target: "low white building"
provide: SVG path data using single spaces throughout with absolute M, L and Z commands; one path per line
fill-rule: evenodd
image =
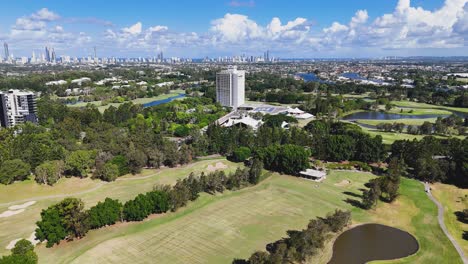
M 58 85 L 63 85 L 67 84 L 67 81 L 63 80 L 60 80 L 56 81 L 50 81 L 44 84 L 47 86 Z
M 311 114 L 301 110 L 300 109 L 296 107 L 297 108 L 292 108 L 288 107 L 288 108 L 286 111 L 288 116 L 295 117 L 293 118 L 300 119 L 307 119 L 312 118 L 315 116 Z
M 250 127 L 254 130 L 257 130 L 263 123 L 263 121 L 261 120 L 257 120 L 249 116 L 241 116 L 243 117 L 237 116 L 232 116 L 231 118 L 227 119 L 227 121 L 222 124 L 221 125 L 225 127 L 230 127 L 236 125 L 242 125 Z
M 326 171 L 317 170 L 311 169 L 306 169 L 305 171 L 301 171 L 300 174 L 300 176 L 304 178 L 313 180 L 319 182 L 324 181 L 322 180 L 326 179 Z
M 91 79 L 87 77 L 83 77 L 81 78 L 72 80 L 71 83 L 74 84 L 76 83 L 77 84 L 80 86 L 82 85 L 82 83 L 90 82 L 91 80 Z

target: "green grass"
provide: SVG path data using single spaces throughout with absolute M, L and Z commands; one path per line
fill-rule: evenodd
M 235 258 L 246 258 L 256 250 L 264 250 L 265 245 L 283 237 L 287 230 L 304 228 L 310 219 L 321 216 L 338 208 L 352 210 L 354 224 L 373 222 L 394 226 L 410 232 L 419 240 L 421 248 L 417 255 L 396 261 L 400 263 L 460 263 L 455 251 L 438 226 L 436 216 L 436 208 L 426 196 L 422 184 L 413 180 L 402 179 L 401 195 L 395 203 L 391 204 L 380 203 L 376 210 L 365 211 L 348 204 L 343 200 L 354 197 L 344 194 L 345 191 L 359 194 L 364 183 L 375 176 L 368 173 L 337 171 L 332 171 L 325 182 L 317 183 L 299 178 L 274 173 L 258 185 L 238 191 L 214 195 L 202 194 L 200 198 L 180 210 L 162 215 L 153 216 L 143 222 L 123 223 L 89 232 L 85 238 L 70 242 L 63 242 L 59 245 L 49 249 L 42 245 L 35 247 L 41 263 L 229 263 Z M 191 171 L 201 171 L 206 169 L 207 165 L 222 162 L 229 166 L 229 170 L 233 170 L 240 164 L 234 164 L 222 159 L 211 159 L 197 162 L 185 167 L 161 170 L 155 173 L 147 172 L 133 180 L 127 176 L 116 182 L 105 184 L 90 192 L 74 195 L 95 185 L 74 187 L 63 183 L 56 188 L 69 195 L 82 198 L 89 207 L 107 196 L 125 201 L 142 192 L 150 190 L 154 183 L 174 183 L 176 179 L 186 176 Z M 1 254 L 8 253 L 4 248 L 12 239 L 29 236 L 33 230 L 41 209 L 63 198 L 44 198 L 21 214 L 0 220 L 0 236 Z M 327 243 L 327 247 L 320 259 L 326 260 L 331 252 L 332 243 Z M 22 195 L 33 197 L 49 195 L 50 190 Z M 4 203 L 17 198 L 12 196 L 2 198 Z M 345 180 L 349 180 L 351 184 L 340 184 Z M 2 206 L 0 212 L 7 208 Z
M 390 103 L 399 107 L 406 107 L 416 109 L 420 108 L 425 109 L 439 109 L 449 111 L 456 111 L 466 113 L 468 113 L 468 108 L 451 107 L 447 106 L 432 105 L 432 104 L 421 103 L 408 101 L 393 101 Z
M 0 218 L 0 254 L 7 254 L 6 245 L 12 240 L 23 237 L 28 237 L 35 230 L 35 222 L 40 220 L 40 211 L 68 196 L 77 197 L 83 199 L 87 207 L 92 206 L 108 197 L 117 199 L 124 201 L 131 199 L 140 193 L 150 191 L 155 184 L 173 184 L 176 180 L 187 176 L 192 172 L 198 172 L 205 171 L 209 164 L 215 164 L 220 161 L 228 166 L 228 171 L 233 171 L 236 167 L 242 165 L 232 163 L 224 159 L 214 159 L 204 160 L 177 168 L 166 168 L 158 170 L 146 170 L 140 175 L 120 177 L 116 182 L 108 183 L 96 180 L 71 178 L 67 179 L 61 179 L 60 182 L 52 187 L 38 184 L 32 181 L 17 183 L 8 186 L 0 185 L 0 213 L 6 211 L 9 206 L 14 205 L 21 204 L 27 201 L 37 201 L 37 203 L 29 207 L 22 213 L 5 218 Z
M 136 104 L 143 104 L 158 100 L 163 100 L 172 97 L 176 96 L 181 93 L 185 93 L 185 91 L 180 89 L 176 90 L 172 90 L 167 94 L 163 94 L 156 96 L 148 98 L 138 98 L 130 101 Z M 123 103 L 111 103 L 104 106 L 101 105 L 102 101 L 95 101 L 91 102 L 83 102 L 67 105 L 70 107 L 83 107 L 87 105 L 88 104 L 92 104 L 97 106 L 99 110 L 99 111 L 103 112 L 103 111 L 111 106 L 118 107 L 118 106 Z
M 426 136 L 428 135 L 414 135 L 405 133 L 389 132 L 380 131 L 376 129 L 372 128 L 369 128 L 361 126 L 362 130 L 372 136 L 376 136 L 378 135 L 382 136 L 383 143 L 386 144 L 392 144 L 394 141 L 399 140 L 411 140 L 415 139 L 420 140 Z M 459 138 L 464 140 L 465 136 L 449 136 L 431 135 L 437 138 L 447 138 L 454 137 Z
M 360 119 L 356 120 L 357 123 L 370 125 L 375 126 L 382 123 L 391 123 L 389 124 L 398 123 L 402 123 L 406 125 L 421 125 L 425 122 L 427 121 L 428 122 L 435 123 L 436 119 L 437 118 L 421 118 L 415 119 L 410 118 L 406 119 L 386 120 L 378 120 L 364 119 Z
M 389 113 L 404 115 L 450 115 L 453 113 L 449 111 L 444 109 L 428 108 L 404 108 L 394 107 L 390 110 L 389 110 L 385 112 Z
M 380 223 L 396 227 L 409 232 L 415 236 L 418 241 L 420 248 L 418 252 L 412 256 L 394 261 L 380 261 L 374 263 L 445 263 L 449 264 L 462 263 L 462 262 L 455 249 L 438 225 L 437 214 L 437 207 L 427 196 L 421 183 L 417 181 L 408 179 L 403 179 L 401 183 L 400 196 L 394 204 L 381 204 L 374 213 L 374 221 Z
M 468 198 L 464 197 L 468 195 L 468 189 L 462 189 L 452 185 L 438 183 L 431 186 L 433 196 L 444 206 L 444 221 L 450 234 L 454 237 L 461 246 L 466 254 L 468 254 L 468 241 L 462 238 L 464 231 L 468 231 L 468 224 L 458 221 L 455 212 L 462 211 L 468 208 Z

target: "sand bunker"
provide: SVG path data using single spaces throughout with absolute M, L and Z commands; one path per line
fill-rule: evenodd
M 35 239 L 35 232 L 34 232 L 25 240 L 28 240 L 34 245 L 38 244 L 40 241 Z M 23 239 L 21 238 L 17 238 L 19 239 L 12 240 L 6 247 L 7 250 L 11 250 L 19 240 Z
M 351 182 L 348 180 L 343 180 L 340 182 L 335 184 L 335 186 L 343 187 L 349 185 Z
M 21 209 L 19 210 L 9 210 L 4 212 L 0 214 L 0 218 L 4 218 L 8 217 L 24 212 L 25 209 Z
M 4 218 L 12 216 L 24 212 L 26 208 L 36 203 L 36 201 L 30 201 L 23 204 L 10 206 L 7 211 L 4 212 L 0 214 L 0 218 Z
M 211 164 L 207 166 L 207 171 L 212 172 L 217 171 L 215 170 L 220 170 L 228 168 L 229 167 L 221 162 L 217 162 L 214 167 L 212 164 L 211 166 Z
M 15 210 L 24 209 L 35 204 L 37 202 L 35 201 L 30 201 L 23 204 L 19 205 L 14 205 L 9 207 L 8 209 L 11 210 Z

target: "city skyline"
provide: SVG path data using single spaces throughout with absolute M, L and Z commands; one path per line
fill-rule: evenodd
M 195 58 L 227 56 L 246 54 L 264 56 L 267 50 L 276 57 L 289 58 L 329 58 L 352 57 L 360 58 L 395 56 L 459 56 L 468 54 L 467 40 L 468 32 L 468 0 L 440 0 L 423 3 L 407 0 L 395 0 L 377 4 L 367 0 L 352 4 L 337 0 L 331 0 L 317 6 L 306 1 L 293 1 L 281 4 L 262 1 L 204 1 L 196 5 L 188 1 L 180 1 L 176 4 L 144 1 L 137 1 L 130 7 L 126 8 L 123 2 L 114 3 L 111 7 L 92 2 L 88 5 L 84 2 L 63 4 L 56 1 L 43 1 L 38 2 L 16 1 L 7 5 L 5 15 L 0 20 L 0 42 L 8 43 L 9 55 L 17 57 L 30 56 L 34 52 L 43 52 L 45 47 L 54 47 L 57 56 L 94 57 L 97 49 L 98 57 L 157 57 L 162 52 L 168 56 Z M 84 6 L 93 6 L 93 11 L 84 9 Z

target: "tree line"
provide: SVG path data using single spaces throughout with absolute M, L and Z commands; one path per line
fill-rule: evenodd
M 133 199 L 123 203 L 117 200 L 108 198 L 85 211 L 84 202 L 76 198 L 67 198 L 41 211 L 41 220 L 37 222 L 36 239 L 43 241 L 47 241 L 46 246 L 51 247 L 55 244 L 59 244 L 63 239 L 71 240 L 84 237 L 90 229 L 97 229 L 120 222 L 129 221 L 142 221 L 151 214 L 158 214 L 176 210 L 197 199 L 202 191 L 210 194 L 221 193 L 226 190 L 237 190 L 259 183 L 262 174 L 263 166 L 261 160 L 255 159 L 251 164 L 243 169 L 239 168 L 234 172 L 227 175 L 222 171 L 218 171 L 197 176 L 191 174 L 182 180 L 178 180 L 174 186 L 166 185 L 155 185 L 152 191 L 140 194 Z
M 39 125 L 27 123 L 17 127 L 0 130 L 0 183 L 6 184 L 27 179 L 33 172 L 38 183 L 53 185 L 62 177 L 91 177 L 111 181 L 122 175 L 129 173 L 135 174 L 140 172 L 143 167 L 156 168 L 163 166 L 171 167 L 189 162 L 196 156 L 206 155 L 206 145 L 194 141 L 200 138 L 199 128 L 207 125 L 221 116 L 224 112 L 219 105 L 211 103 L 209 98 L 188 98 L 183 101 L 175 102 L 145 110 L 140 106 L 128 102 L 117 107 L 110 107 L 101 114 L 94 105 L 78 109 L 71 108 L 43 97 L 38 103 Z M 181 140 L 181 144 L 167 138 L 176 134 L 186 136 L 193 134 L 188 141 Z

